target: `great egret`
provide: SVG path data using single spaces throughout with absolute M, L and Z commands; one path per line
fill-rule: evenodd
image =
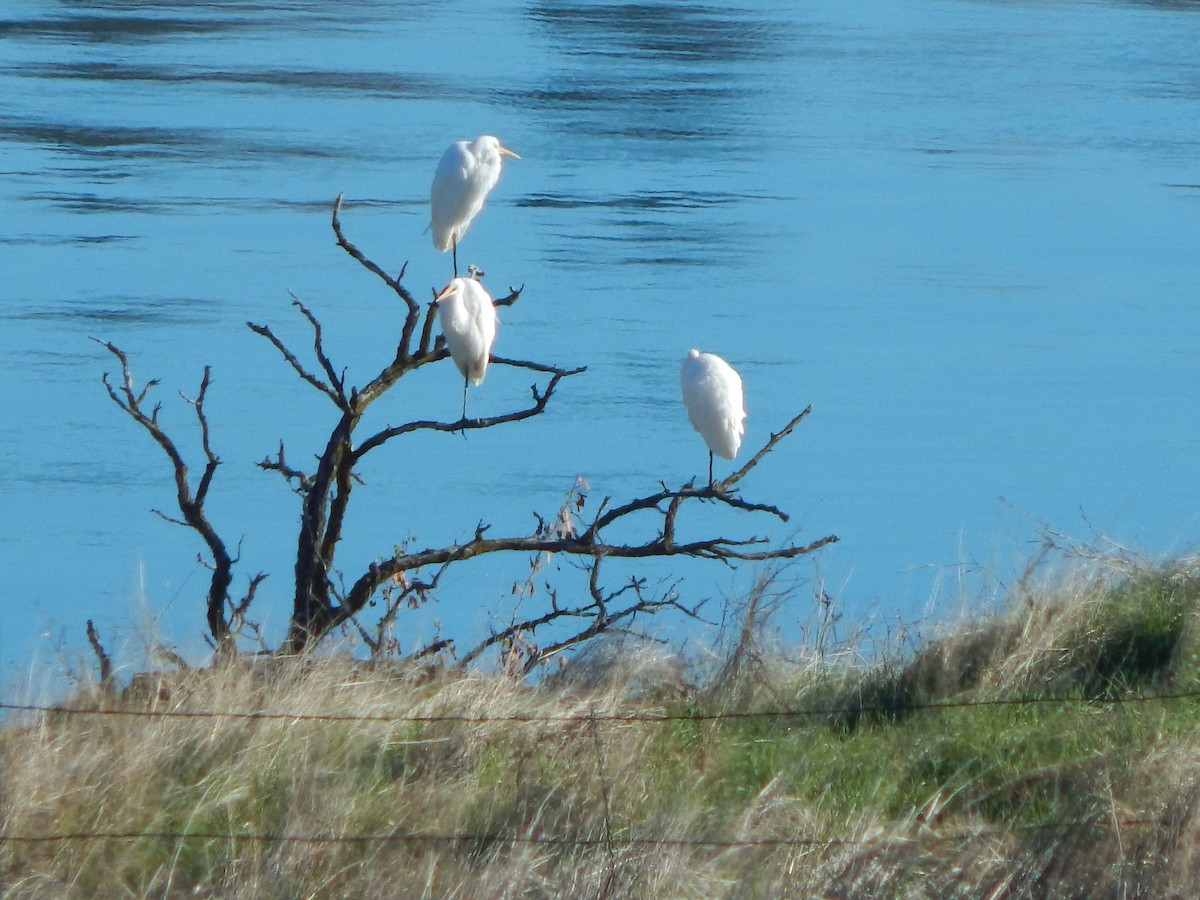
M 436 297 L 440 322 L 451 357 L 464 377 L 463 404 L 462 419 L 466 420 L 467 383 L 479 386 L 484 379 L 496 333 L 498 320 L 493 298 L 480 282 L 474 278 L 455 277 Z
M 441 252 L 451 248 L 453 255 L 454 274 L 457 278 L 457 245 L 483 207 L 488 196 L 500 179 L 503 156 L 520 159 L 518 154 L 503 146 L 496 136 L 482 135 L 472 141 L 457 141 L 446 150 L 437 167 L 430 193 L 431 217 L 430 227 L 434 244 Z
M 744 433 L 744 422 L 746 415 L 741 377 L 725 360 L 714 354 L 691 349 L 683 363 L 681 373 L 681 390 L 691 423 L 704 439 L 709 451 L 709 485 L 713 484 L 712 471 L 714 453 L 726 459 L 732 459 L 738 454 Z

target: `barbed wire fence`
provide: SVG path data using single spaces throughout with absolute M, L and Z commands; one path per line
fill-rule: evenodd
M 529 845 L 605 849 L 616 845 L 636 847 L 664 847 L 721 850 L 755 847 L 806 848 L 861 847 L 897 842 L 896 836 L 878 836 L 856 839 L 789 837 L 770 838 L 724 839 L 622 836 L 613 834 L 595 838 L 567 837 L 547 835 L 509 835 L 489 833 L 427 833 L 401 832 L 386 834 L 346 835 L 323 834 L 305 835 L 250 832 L 206 831 L 114 831 L 84 831 L 38 835 L 0 835 L 0 841 L 25 844 L 109 840 L 171 840 L 231 841 L 245 843 L 312 844 L 384 844 L 388 843 L 429 844 L 486 844 Z M 952 834 L 927 833 L 920 836 L 919 841 L 931 843 L 963 843 L 971 840 L 1000 838 L 1023 832 L 1098 830 L 1110 828 L 1114 821 L 1107 819 L 1102 822 L 1098 820 L 1071 820 L 1016 825 L 1003 829 L 976 828 Z M 1158 819 L 1128 818 L 1117 821 L 1121 828 L 1161 825 Z
M 1200 700 L 1200 689 L 1141 695 L 1082 695 L 1007 697 L 989 699 L 855 704 L 740 711 L 700 712 L 696 711 L 668 712 L 603 713 L 592 710 L 585 714 L 520 713 L 475 715 L 446 713 L 430 714 L 351 714 L 270 712 L 254 710 L 203 710 L 139 709 L 97 705 L 77 706 L 0 703 L 0 710 L 49 714 L 57 716 L 108 716 L 154 718 L 228 718 L 261 720 L 396 723 L 422 724 L 429 723 L 482 724 L 497 723 L 520 724 L 553 723 L 664 723 L 684 721 L 719 721 L 781 719 L 811 719 L 847 714 L 888 714 L 961 709 L 1070 704 L 1105 706 Z
M 68 842 L 159 840 L 164 841 L 229 841 L 239 843 L 333 845 L 410 844 L 508 846 L 529 845 L 603 850 L 611 860 L 615 846 L 723 850 L 750 848 L 785 848 L 806 849 L 859 848 L 900 842 L 959 843 L 1031 833 L 1094 831 L 1162 825 L 1158 817 L 1129 816 L 1014 824 L 1003 828 L 970 827 L 946 834 L 927 829 L 915 835 L 880 834 L 859 838 L 839 838 L 795 836 L 736 839 L 619 834 L 612 831 L 605 776 L 601 725 L 648 725 L 688 722 L 806 721 L 816 724 L 839 715 L 893 715 L 929 711 L 949 711 L 1056 704 L 1103 706 L 1181 702 L 1200 699 L 1200 689 L 1157 694 L 1114 696 L 1043 696 L 947 701 L 802 707 L 751 711 L 602 713 L 592 708 L 581 714 L 517 713 L 489 715 L 445 714 L 340 714 L 221 710 L 137 709 L 114 707 L 0 703 L 0 711 L 48 716 L 102 716 L 169 719 L 226 719 L 328 723 L 447 724 L 483 725 L 575 724 L 587 727 L 580 739 L 593 742 L 604 801 L 605 819 L 600 837 L 451 832 L 396 832 L 373 834 L 293 834 L 272 832 L 192 830 L 82 830 L 26 834 L 0 832 L 0 843 L 29 845 Z

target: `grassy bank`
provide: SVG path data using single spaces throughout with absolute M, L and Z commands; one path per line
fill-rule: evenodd
M 600 655 L 533 688 L 499 676 L 366 666 L 341 659 L 294 660 L 173 675 L 119 695 L 94 691 L 77 704 L 108 711 L 24 715 L 0 729 L 4 800 L 2 863 L 6 897 L 795 897 L 1193 897 L 1200 875 L 1200 637 L 1200 562 L 1191 558 L 1160 567 L 1084 565 L 1050 587 L 1016 587 L 1005 613 L 961 624 L 908 650 L 861 662 L 852 653 L 786 654 L 764 650 L 750 626 L 713 666 L 701 670 L 644 650 Z

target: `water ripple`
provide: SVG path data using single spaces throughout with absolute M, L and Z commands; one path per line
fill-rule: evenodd
M 32 37 L 57 41 L 100 43 L 130 43 L 155 40 L 181 35 L 208 34 L 244 28 L 254 23 L 246 18 L 211 19 L 207 18 L 160 16 L 132 16 L 124 15 L 104 16 L 82 15 L 78 16 L 15 20 L 0 20 L 0 39 Z
M 580 4 L 543 2 L 531 5 L 528 15 L 575 55 L 610 57 L 627 57 L 631 52 L 651 59 L 701 65 L 773 57 L 778 40 L 788 33 L 782 23 L 765 20 L 746 10 L 742 16 L 733 15 L 730 7 L 660 1 L 640 4 L 622 3 Z
M 15 322 L 67 322 L 85 324 L 126 325 L 134 324 L 159 326 L 164 325 L 196 324 L 212 321 L 217 304 L 210 298 L 178 297 L 129 297 L 112 296 L 58 302 L 54 306 L 19 309 L 0 313 L 0 320 Z
M 371 0 L 340 0 L 335 4 L 320 0 L 277 0 L 273 2 L 228 2 L 221 0 L 142 2 L 136 4 L 137 14 L 131 14 L 128 0 L 91 1 L 85 14 L 0 19 L 0 40 L 43 40 L 60 43 L 85 44 L 121 44 L 160 43 L 165 39 L 227 34 L 231 32 L 268 29 L 276 34 L 288 27 L 295 31 L 311 31 L 314 25 L 333 30 L 378 26 L 381 20 L 411 19 L 429 3 L 412 0 L 393 9 L 380 10 L 380 4 Z
M 738 202 L 747 199 L 761 199 L 763 198 L 715 192 L 683 191 L 666 191 L 662 192 L 642 192 L 626 195 L 614 195 L 598 198 L 589 198 L 575 195 L 544 193 L 527 195 L 516 200 L 513 204 L 520 207 L 563 209 L 586 208 L 590 207 L 637 210 L 680 209 L 697 209 Z
M 126 63 L 92 62 L 75 64 L 11 67 L 6 71 L 17 76 L 50 80 L 136 82 L 195 85 L 208 83 L 300 91 L 360 94 L 372 97 L 418 99 L 447 98 L 453 91 L 446 81 L 429 77 L 389 72 L 329 69 L 263 68 L 212 69 L 197 66 L 131 65 Z
M 102 244 L 135 241 L 140 237 L 133 235 L 109 234 L 90 235 L 80 234 L 27 234 L 25 235 L 0 235 L 0 245 L 13 246 L 57 246 L 87 244 Z
M 193 161 L 208 158 L 231 162 L 257 161 L 263 159 L 300 158 L 344 159 L 348 148 L 324 145 L 290 143 L 277 139 L 238 139 L 237 134 L 221 130 L 171 127 L 100 126 L 61 122 L 49 122 L 31 119 L 9 119 L 0 124 L 0 141 L 43 146 L 83 158 L 114 158 L 126 160 L 165 159 Z

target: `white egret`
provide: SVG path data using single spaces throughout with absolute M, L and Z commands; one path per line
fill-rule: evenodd
M 733 459 L 739 451 L 744 433 L 745 409 L 742 380 L 738 373 L 722 358 L 714 354 L 691 349 L 683 363 L 681 373 L 681 390 L 690 421 L 704 439 L 709 451 L 709 485 L 713 484 L 712 471 L 714 453 L 726 459 Z
M 457 141 L 446 150 L 437 167 L 430 193 L 431 219 L 430 225 L 434 245 L 441 251 L 453 250 L 454 277 L 457 277 L 457 245 L 483 207 L 488 196 L 500 179 L 503 157 L 521 158 L 518 154 L 503 146 L 496 136 L 482 135 L 472 141 Z
M 462 419 L 466 420 L 467 384 L 480 385 L 484 379 L 496 333 L 498 320 L 493 298 L 480 282 L 474 278 L 455 277 L 436 297 L 440 322 L 449 352 L 464 378 Z

